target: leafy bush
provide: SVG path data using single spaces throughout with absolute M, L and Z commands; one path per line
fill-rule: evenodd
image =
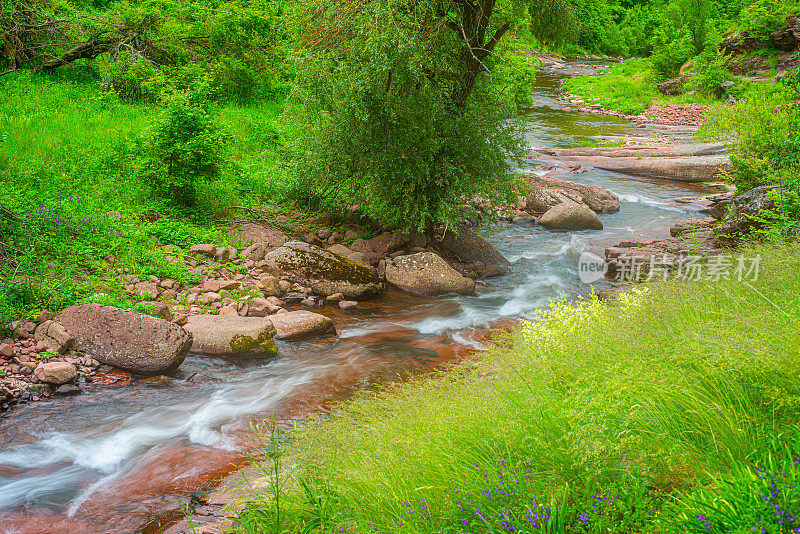
M 741 31 L 751 37 L 761 40 L 766 41 L 771 33 L 781 27 L 785 22 L 786 16 L 798 7 L 791 2 L 784 0 L 756 0 L 745 7 L 741 10 L 738 26 Z
M 148 144 L 150 153 L 146 168 L 146 176 L 153 184 L 159 195 L 178 206 L 192 207 L 196 204 L 198 187 L 203 183 L 213 182 L 221 177 L 226 160 L 225 155 L 227 138 L 210 112 L 207 103 L 199 92 L 177 93 L 170 98 L 162 118 L 156 125 Z
M 696 90 L 702 94 L 708 96 L 721 96 L 720 85 L 725 81 L 730 80 L 734 77 L 725 66 L 727 59 L 722 53 L 716 52 L 714 48 L 709 47 L 695 59 L 694 69 L 695 73 L 686 83 L 686 88 Z
M 684 29 L 678 29 L 661 26 L 656 32 L 655 38 L 654 51 L 652 58 L 653 65 L 655 69 L 662 77 L 669 78 L 677 75 L 681 67 L 696 53 L 690 33 Z
M 777 93 L 782 101 L 791 103 L 765 105 L 776 96 L 762 89 L 757 93 L 749 93 L 746 102 L 727 108 L 716 110 L 710 114 L 701 132 L 705 135 L 727 135 L 733 140 L 735 149 L 731 155 L 732 178 L 742 192 L 763 185 L 780 185 L 786 192 L 776 197 L 776 209 L 762 214 L 760 218 L 763 225 L 760 235 L 770 241 L 781 240 L 797 234 L 800 215 L 800 108 L 796 102 L 800 96 L 800 69 L 796 69 L 785 77 L 782 83 L 784 93 Z
M 297 81 L 290 109 L 294 136 L 292 167 L 298 190 L 317 205 L 340 209 L 357 205 L 370 217 L 403 228 L 422 228 L 435 223 L 456 223 L 462 216 L 464 201 L 479 195 L 498 202 L 510 200 L 513 180 L 508 159 L 520 156 L 522 145 L 517 122 L 506 119 L 502 103 L 481 64 L 472 73 L 465 70 L 460 36 L 448 28 L 434 33 L 419 22 L 435 13 L 437 3 L 428 1 L 415 4 L 413 9 L 395 1 L 370 2 L 363 11 L 351 12 L 341 5 L 309 2 L 300 16 L 309 21 L 296 59 Z

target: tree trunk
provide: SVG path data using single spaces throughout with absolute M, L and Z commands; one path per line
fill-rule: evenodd
M 490 39 L 486 42 L 486 35 L 488 31 L 496 0 L 459 0 L 457 4 L 460 12 L 457 23 L 450 27 L 457 32 L 463 43 L 459 57 L 459 78 L 451 96 L 454 108 L 459 111 L 463 111 L 474 88 L 479 75 L 489 69 L 483 62 L 492 52 L 499 41 L 509 29 L 510 24 L 506 23 L 498 29 Z
M 119 39 L 101 40 L 97 38 L 93 38 L 87 42 L 79 45 L 66 52 L 62 56 L 47 61 L 41 65 L 40 70 L 49 71 L 63 65 L 71 63 L 79 59 L 92 59 L 100 54 L 111 50 L 118 45 Z

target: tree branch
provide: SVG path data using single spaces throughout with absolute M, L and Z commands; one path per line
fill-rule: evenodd
M 501 26 L 486 45 L 485 45 L 478 55 L 483 59 L 489 55 L 494 49 L 498 43 L 511 26 L 510 22 L 506 22 L 503 26 Z

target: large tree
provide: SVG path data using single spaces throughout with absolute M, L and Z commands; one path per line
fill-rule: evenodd
M 439 223 L 457 221 L 465 201 L 480 197 L 492 202 L 510 196 L 513 158 L 522 154 L 521 135 L 502 98 L 506 81 L 500 75 L 508 63 L 497 56 L 498 46 L 514 26 L 527 18 L 530 2 L 516 0 L 301 0 L 297 7 L 295 22 L 299 36 L 296 58 L 297 77 L 291 107 L 297 142 L 293 163 L 298 187 L 320 202 L 359 204 L 368 214 L 406 228 L 421 228 Z

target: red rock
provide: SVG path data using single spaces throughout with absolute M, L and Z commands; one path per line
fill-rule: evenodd
M 66 362 L 49 362 L 38 365 L 35 370 L 35 376 L 41 381 L 50 384 L 58 385 L 65 384 L 74 380 L 77 378 L 77 371 L 74 365 Z
M 56 317 L 75 338 L 75 349 L 103 363 L 142 374 L 159 374 L 176 368 L 182 363 L 192 344 L 192 336 L 181 328 L 165 320 L 113 307 L 89 304 L 67 308 Z

